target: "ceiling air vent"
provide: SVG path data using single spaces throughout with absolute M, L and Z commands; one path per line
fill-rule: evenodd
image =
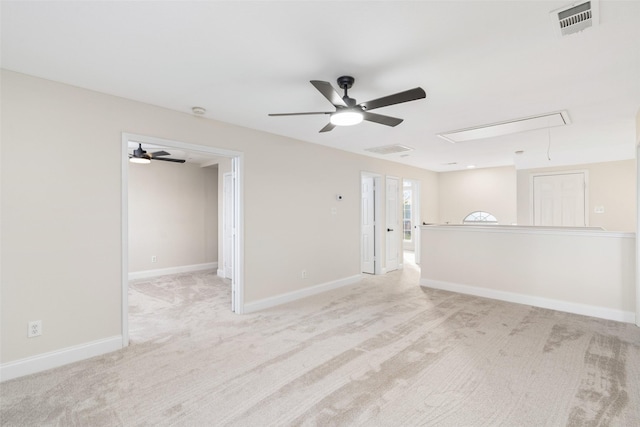
M 391 154 L 408 151 L 412 151 L 413 148 L 402 145 L 390 145 L 388 146 L 384 146 L 365 149 L 367 151 L 375 153 L 384 155 Z
M 579 32 L 594 25 L 598 25 L 598 13 L 599 5 L 598 0 L 592 0 L 585 2 L 578 2 L 550 12 L 550 15 L 554 29 L 559 36 L 565 36 Z

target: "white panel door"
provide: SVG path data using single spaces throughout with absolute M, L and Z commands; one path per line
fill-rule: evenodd
M 564 226 L 579 227 L 586 226 L 585 186 L 585 173 L 575 173 L 537 176 L 533 177 L 533 199 L 534 205 L 533 209 L 534 225 L 541 226 Z
M 374 185 L 374 178 L 370 176 L 363 176 L 361 179 L 361 271 L 364 273 L 375 274 L 375 236 Z
M 398 269 L 400 260 L 401 235 L 400 211 L 401 205 L 399 195 L 399 178 L 387 177 L 386 182 L 386 270 L 388 272 Z
M 223 257 L 223 269 L 225 278 L 233 279 L 233 262 L 234 240 L 234 210 L 233 173 L 224 173 L 223 178 Z

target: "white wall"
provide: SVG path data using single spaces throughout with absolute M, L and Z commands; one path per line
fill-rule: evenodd
M 141 164 L 129 163 L 129 272 L 136 272 L 216 262 L 218 255 L 218 187 L 217 165 L 203 168 L 196 164 L 153 161 L 149 164 Z M 157 262 L 152 262 L 151 256 L 156 256 Z
M 360 182 L 361 170 L 419 180 L 422 184 L 422 219 L 427 222 L 437 222 L 437 177 L 435 173 L 244 128 L 12 72 L 1 71 L 2 200 L 1 347 L 0 359 L 3 363 L 121 335 L 121 319 L 121 194 L 122 176 L 121 137 L 124 132 L 244 152 L 245 303 L 356 275 L 360 271 L 359 218 Z M 43 336 L 30 339 L 26 337 L 27 321 L 43 320 Z M 300 270 L 306 269 L 310 277 L 301 280 Z M 343 194 L 344 200 L 338 203 L 334 195 Z M 331 215 L 331 207 L 337 207 L 337 215 Z
M 611 162 L 587 164 L 568 167 L 559 167 L 521 170 L 517 171 L 518 205 L 518 224 L 525 225 L 531 225 L 530 176 L 536 174 L 550 172 L 568 172 L 578 170 L 586 170 L 588 174 L 588 209 L 589 226 L 603 227 L 607 230 L 632 232 L 636 232 L 636 160 L 623 160 Z M 595 213 L 596 206 L 601 206 L 605 208 L 605 213 Z
M 501 225 L 507 225 L 515 223 L 517 218 L 516 172 L 514 167 L 496 167 L 470 170 L 439 173 L 439 197 L 438 202 L 440 223 L 461 224 L 466 216 L 475 211 L 484 211 L 493 214 Z

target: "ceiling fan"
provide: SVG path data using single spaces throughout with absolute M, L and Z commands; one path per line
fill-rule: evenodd
M 392 105 L 425 98 L 426 94 L 424 90 L 419 87 L 402 92 L 358 104 L 354 98 L 350 98 L 347 91 L 351 88 L 355 80 L 353 76 L 342 76 L 337 79 L 338 86 L 344 90 L 344 96 L 340 97 L 339 93 L 328 82 L 315 80 L 309 82 L 334 105 L 337 111 L 331 112 L 274 113 L 268 115 L 271 116 L 281 116 L 327 114 L 330 115 L 330 122 L 319 131 L 326 132 L 333 130 L 337 126 L 347 126 L 357 124 L 365 120 L 389 126 L 396 126 L 401 123 L 403 119 L 393 117 L 369 112 L 371 110 Z
M 135 163 L 150 163 L 151 160 L 157 160 L 173 162 L 178 163 L 185 163 L 186 160 L 180 159 L 171 158 L 163 157 L 171 154 L 165 151 L 160 151 L 149 153 L 142 149 L 140 142 L 138 148 L 133 151 L 133 154 L 129 155 L 130 162 Z

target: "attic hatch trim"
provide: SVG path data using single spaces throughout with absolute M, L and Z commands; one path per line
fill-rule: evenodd
M 500 136 L 533 130 L 567 125 L 571 123 L 569 116 L 566 110 L 522 118 L 457 130 L 437 134 L 437 136 L 451 143 L 457 143 Z
M 384 146 L 369 148 L 365 149 L 365 151 L 385 155 L 403 152 L 415 150 L 413 148 L 398 144 L 393 145 Z
M 551 22 L 555 33 L 560 37 L 566 36 L 572 34 L 582 31 L 599 23 L 599 0 L 590 0 L 586 1 L 576 2 L 550 12 Z

